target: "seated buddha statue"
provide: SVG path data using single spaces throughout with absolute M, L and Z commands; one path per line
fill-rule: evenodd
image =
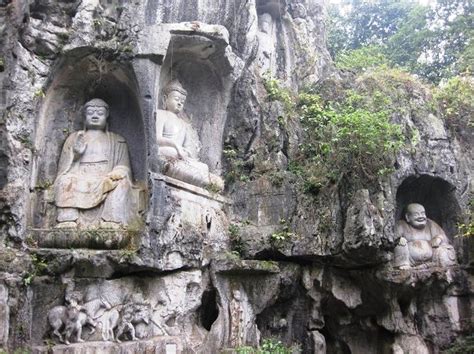
M 84 130 L 73 132 L 66 140 L 63 146 L 58 167 L 58 173 L 54 183 L 54 199 L 57 210 L 57 228 L 73 228 L 87 226 L 110 228 L 119 228 L 128 224 L 137 212 L 133 196 L 131 170 L 127 142 L 123 137 L 107 130 L 107 119 L 109 115 L 109 105 L 101 99 L 96 98 L 89 101 L 84 105 L 85 125 Z
M 156 126 L 157 143 L 159 148 L 159 157 L 163 164 L 163 168 L 162 173 L 168 176 L 193 185 L 205 188 L 212 184 L 222 190 L 224 186 L 222 179 L 218 176 L 209 172 L 208 165 L 198 160 L 198 156 L 200 145 L 199 137 L 189 121 L 181 113 L 183 109 L 187 95 L 186 91 L 176 79 L 168 84 L 164 90 L 163 100 L 165 109 L 157 111 Z
M 399 238 L 399 242 L 394 251 L 395 255 L 394 264 L 397 268 L 404 269 L 424 265 L 448 266 L 456 264 L 456 257 L 454 248 L 449 243 L 447 236 L 441 227 L 435 222 L 426 217 L 425 209 L 421 204 L 412 203 L 407 206 L 405 216 L 405 220 L 400 220 L 397 224 L 396 229 L 396 233 Z

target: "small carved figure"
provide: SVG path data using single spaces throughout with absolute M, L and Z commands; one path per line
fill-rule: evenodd
M 53 330 L 53 335 L 57 336 L 62 343 L 70 344 L 69 340 L 73 334 L 76 334 L 76 342 L 83 342 L 82 335 L 82 327 L 88 324 L 91 328 L 90 334 L 95 332 L 96 323 L 94 321 L 86 312 L 84 308 L 78 302 L 76 298 L 72 297 L 68 300 L 67 306 L 55 306 L 49 311 L 47 316 L 49 324 Z M 64 330 L 64 334 L 61 334 L 60 330 Z
M 183 109 L 187 93 L 178 81 L 174 80 L 168 84 L 164 90 L 164 110 L 158 110 L 157 114 L 156 129 L 157 140 L 159 148 L 159 156 L 164 161 L 163 173 L 171 177 L 196 186 L 205 187 L 212 184 L 223 190 L 223 182 L 220 177 L 209 172 L 208 166 L 198 160 L 198 155 L 200 142 L 196 132 L 192 127 L 190 123 L 186 121 L 184 117 L 179 116 Z
M 85 311 L 79 304 L 75 303 L 69 305 L 67 310 L 68 318 L 65 329 L 65 344 L 70 344 L 69 340 L 74 333 L 76 336 L 76 342 L 83 342 L 82 335 L 82 327 L 86 325 L 90 325 L 92 327 L 90 333 L 92 335 L 95 331 L 96 323 Z
M 84 104 L 85 118 L 85 129 L 71 134 L 65 141 L 60 158 L 57 177 L 54 183 L 55 202 L 58 211 L 56 228 L 76 228 L 78 224 L 87 225 L 96 225 L 101 227 L 116 228 L 128 224 L 136 213 L 131 178 L 131 170 L 126 140 L 120 135 L 107 131 L 107 119 L 109 115 L 109 106 L 102 99 L 93 99 Z
M 291 7 L 292 11 L 292 17 L 295 19 L 305 19 L 307 16 L 307 11 L 304 5 L 300 3 L 296 3 Z
M 399 243 L 394 250 L 395 254 L 395 266 L 401 269 L 407 269 L 414 266 L 425 265 L 432 263 L 438 266 L 449 266 L 456 263 L 456 257 L 454 249 L 450 244 L 442 228 L 435 222 L 426 217 L 425 209 L 421 204 L 412 203 L 407 206 L 405 220 L 400 220 L 397 225 L 396 229 L 396 233 L 400 238 Z
M 52 334 L 58 338 L 60 342 L 64 342 L 63 334 L 62 336 L 61 332 L 66 325 L 68 316 L 67 307 L 60 305 L 61 306 L 56 306 L 50 309 L 47 315 L 48 322 L 53 330 Z
M 142 322 L 148 325 L 150 322 L 151 310 L 149 304 L 144 304 L 130 303 L 126 304 L 122 310 L 118 325 L 117 326 L 117 330 L 115 338 L 117 342 L 121 342 L 120 338 L 124 335 L 129 334 L 132 341 L 139 340 L 136 336 L 135 326 L 141 322 Z
M 273 35 L 273 19 L 271 15 L 266 12 L 258 17 L 259 31 L 257 32 L 258 44 L 258 49 L 257 62 L 260 69 L 260 74 L 264 74 L 268 72 L 272 73 L 272 67 L 274 60 L 274 53 L 275 49 Z
M 115 341 L 114 330 L 118 325 L 119 323 L 120 314 L 118 310 L 114 308 L 111 308 L 104 312 L 104 313 L 101 318 L 102 326 L 102 339 L 105 341 L 110 341 L 108 340 Z
M 244 344 L 244 316 L 243 309 L 241 304 L 242 300 L 241 294 L 239 290 L 234 290 L 232 294 L 233 298 L 230 302 L 230 336 L 229 343 L 231 348 L 235 348 L 240 346 Z

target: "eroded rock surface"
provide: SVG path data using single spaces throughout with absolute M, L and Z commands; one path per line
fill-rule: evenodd
M 268 83 L 275 78 L 293 93 L 316 82 L 328 96 L 336 93 L 339 84 L 371 92 L 371 77 L 354 78 L 336 71 L 326 50 L 323 2 L 318 0 L 157 1 L 5 1 L 0 4 L 0 239 L 0 348 L 9 351 L 28 347 L 34 352 L 72 353 L 101 352 L 213 353 L 242 346 L 255 346 L 272 337 L 302 353 L 433 353 L 449 346 L 456 338 L 472 330 L 472 241 L 455 237 L 458 223 L 472 196 L 472 164 L 469 146 L 457 139 L 430 105 L 430 92 L 420 84 L 406 85 L 386 94 L 398 97 L 391 117 L 414 142 L 394 157 L 394 172 L 365 187 L 339 180 L 311 197 L 300 188 L 290 167 L 303 141 L 304 131 L 299 119 L 288 119 L 288 101 L 269 99 Z M 138 220 L 113 231 L 99 224 L 87 229 L 52 229 L 58 221 L 53 186 L 58 173 L 60 155 L 67 137 L 83 129 L 80 107 L 95 96 L 109 103 L 109 129 L 128 143 L 130 182 L 143 193 L 137 200 Z M 187 103 L 178 110 L 200 148 L 193 151 L 193 158 L 206 173 L 194 183 L 192 168 L 171 176 L 164 173 L 157 124 L 168 107 L 162 99 L 167 84 L 177 79 L 187 91 Z M 394 250 L 401 240 L 395 229 L 410 203 L 419 203 L 444 232 L 445 242 L 456 254 L 457 262 L 415 262 L 405 269 L 394 266 Z M 125 213 L 131 202 L 125 197 L 124 208 L 117 211 Z M 186 145 L 181 140 L 173 153 Z

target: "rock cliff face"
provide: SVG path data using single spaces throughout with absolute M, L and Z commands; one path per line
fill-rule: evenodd
M 0 1 L 0 249 L 0 349 L 30 348 L 35 352 L 73 353 L 102 352 L 216 353 L 246 346 L 258 346 L 265 338 L 276 338 L 296 352 L 311 353 L 436 353 L 472 329 L 472 240 L 456 237 L 458 224 L 472 201 L 472 164 L 470 148 L 459 142 L 430 105 L 430 92 L 420 84 L 400 85 L 387 93 L 393 105 L 392 121 L 416 141 L 397 155 L 393 173 L 363 188 L 344 180 L 308 197 L 296 183 L 288 166 L 297 154 L 305 132 L 298 120 L 281 121 L 288 114 L 284 102 L 269 99 L 268 81 L 277 79 L 294 94 L 313 84 L 329 95 L 341 84 L 370 92 L 371 78 L 348 79 L 334 68 L 325 45 L 324 2 L 317 0 L 120 1 L 116 0 Z M 134 184 L 142 189 L 140 222 L 120 230 L 95 228 L 79 230 L 57 229 L 53 187 L 62 146 L 69 133 L 83 129 L 81 106 L 92 97 L 100 97 L 110 105 L 109 130 L 126 138 L 129 149 Z M 200 141 L 199 160 L 208 165 L 210 171 L 226 178 L 225 192 L 196 187 L 163 175 L 155 125 L 157 110 L 163 109 L 162 92 L 168 82 L 178 78 L 189 94 L 183 111 Z M 407 269 L 395 269 L 392 258 L 400 237 L 395 232 L 396 222 L 404 217 L 406 205 L 416 202 L 424 205 L 428 217 L 441 225 L 458 258 L 456 265 L 443 266 L 431 260 Z

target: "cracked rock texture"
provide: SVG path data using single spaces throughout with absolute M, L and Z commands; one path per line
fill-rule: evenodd
M 309 85 L 344 81 L 344 76 L 334 68 L 326 48 L 324 0 L 121 1 L 117 0 L 9 0 L 0 2 L 0 350 L 27 349 L 35 352 L 72 353 L 100 352 L 213 353 L 241 346 L 256 346 L 270 336 L 301 353 L 438 353 L 460 336 L 472 333 L 473 300 L 472 240 L 456 237 L 457 226 L 472 199 L 472 154 L 466 140 L 459 140 L 430 106 L 430 92 L 421 85 L 399 88 L 403 97 L 391 119 L 402 126 L 405 135 L 418 131 L 416 146 L 398 153 L 392 174 L 370 188 L 350 189 L 351 185 L 334 184 L 314 198 L 302 193 L 287 167 L 302 142 L 302 127 L 295 119 L 282 126 L 279 117 L 285 116 L 285 104 L 268 99 L 263 77 L 270 74 L 294 93 Z M 80 107 L 91 97 L 102 97 L 111 107 L 110 129 L 124 136 L 129 144 L 134 178 L 146 191 L 144 212 L 138 230 L 123 230 L 127 244 L 110 250 L 48 248 L 40 235 L 52 235 L 55 218 L 52 189 L 61 147 L 69 133 L 82 128 Z M 154 125 L 156 111 L 162 108 L 161 89 L 172 79 L 177 77 L 189 92 L 185 110 L 201 140 L 200 159 L 209 165 L 211 171 L 228 178 L 223 194 L 169 183 L 160 173 Z M 393 229 L 408 202 L 424 203 L 428 216 L 441 225 L 455 249 L 459 264 L 448 268 L 430 266 L 398 271 L 390 265 L 397 239 Z M 80 294 L 80 302 L 97 325 L 94 335 L 84 325 L 83 343 L 61 344 L 51 331 L 47 313 L 55 306 L 62 306 L 75 294 Z M 114 316 L 122 316 L 131 305 L 141 317 L 133 320 L 137 341 L 125 334 L 121 343 L 104 340 L 105 327 L 119 328 Z M 269 73 L 262 75 L 259 65 L 259 16 L 269 13 L 272 24 L 268 37 L 273 46 Z M 369 79 L 350 83 L 365 91 L 371 88 Z M 73 231 L 60 237 L 80 237 Z M 90 237 L 104 237 L 98 229 Z

